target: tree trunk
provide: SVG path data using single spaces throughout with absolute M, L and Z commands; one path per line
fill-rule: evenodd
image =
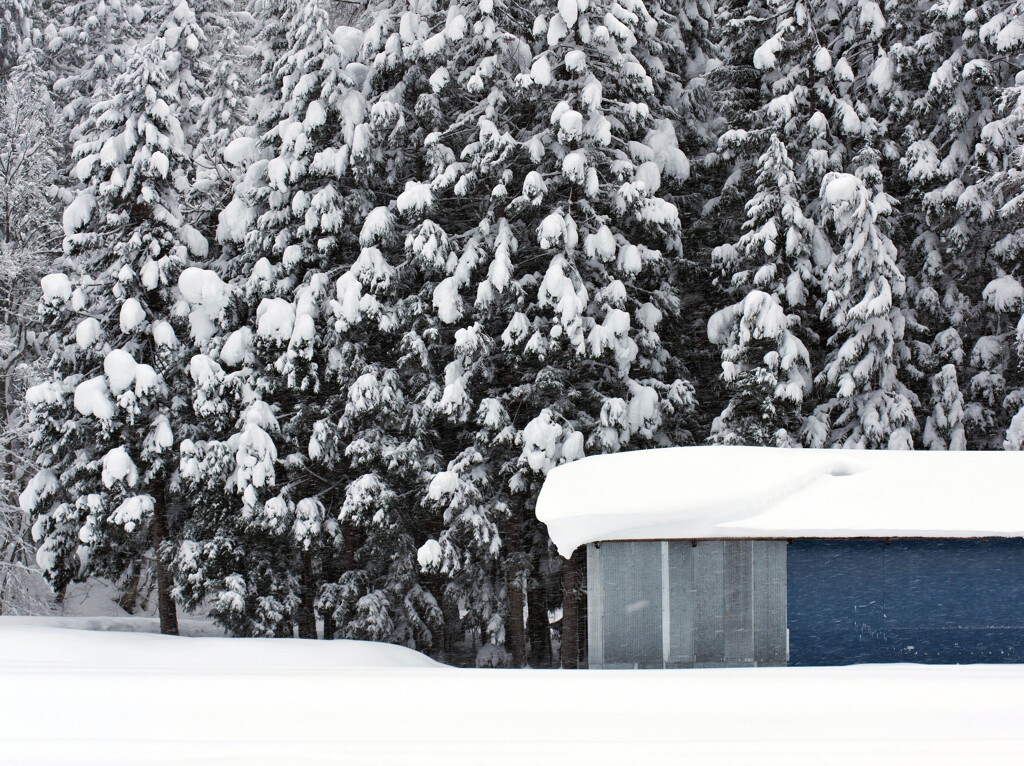
M 151 530 L 156 556 L 157 582 L 158 598 L 161 633 L 167 635 L 178 635 L 179 631 L 175 603 L 171 595 L 172 581 L 168 566 L 161 551 L 162 545 L 168 535 L 168 528 L 166 512 L 166 492 L 161 481 L 154 486 L 154 512 Z
M 319 615 L 323 622 L 323 633 L 322 638 L 325 640 L 333 640 L 335 637 L 336 625 L 334 615 L 334 604 L 323 604 L 323 608 L 319 611 Z M 320 584 L 329 585 L 337 581 L 336 564 L 334 557 L 329 553 L 325 554 L 321 562 L 320 575 Z
M 512 666 L 518 668 L 524 667 L 526 663 L 526 656 L 525 633 L 523 620 L 524 604 L 524 594 L 520 579 L 517 573 L 509 570 L 508 577 L 508 594 L 509 612 L 506 624 L 506 647 L 512 656 Z
M 577 549 L 568 561 L 563 561 L 562 579 L 563 593 L 563 612 L 561 650 L 561 667 L 567 669 L 577 669 L 579 665 L 580 644 L 579 631 L 581 605 L 580 601 L 582 562 L 585 549 Z
M 552 664 L 552 656 L 551 637 L 547 606 L 547 593 L 542 580 L 532 578 L 531 585 L 527 591 L 527 604 L 528 610 L 527 627 L 529 642 L 529 666 L 536 668 L 550 668 Z
M 508 555 L 506 561 L 506 576 L 509 609 L 506 619 L 505 640 L 507 649 L 511 654 L 513 667 L 520 668 L 525 666 L 527 661 L 526 648 L 526 640 L 523 617 L 524 613 L 525 597 L 523 585 L 524 566 L 519 531 L 514 517 L 508 527 L 506 535 Z
M 315 596 L 315 587 L 312 562 L 312 555 L 308 550 L 304 550 L 301 555 L 302 563 L 302 596 L 298 616 L 298 630 L 300 639 L 317 639 L 315 612 L 314 608 Z
M 126 587 L 117 601 L 118 605 L 126 612 L 130 614 L 134 614 L 136 610 L 140 580 L 140 573 L 138 569 L 135 569 L 130 577 Z

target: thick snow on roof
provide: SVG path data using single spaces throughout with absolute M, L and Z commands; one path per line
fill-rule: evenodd
M 1024 493 L 1019 488 L 1024 469 L 1024 454 L 1016 452 L 934 452 L 780 449 L 756 447 L 700 446 L 641 451 L 595 456 L 555 468 L 548 476 L 538 500 L 536 512 L 562 554 L 568 556 L 580 545 L 601 540 L 815 537 L 941 537 L 1024 536 Z

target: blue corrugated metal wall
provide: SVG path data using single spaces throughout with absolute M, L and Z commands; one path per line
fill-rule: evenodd
M 860 540 L 831 541 L 794 540 L 788 549 L 788 619 L 791 665 L 824 665 L 878 662 L 968 663 L 975 662 L 1024 662 L 1024 540 L 991 538 L 984 540 Z

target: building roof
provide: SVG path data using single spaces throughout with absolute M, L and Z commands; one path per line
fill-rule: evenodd
M 1024 537 L 1024 452 L 937 452 L 783 449 L 760 447 L 702 446 L 671 448 L 595 456 L 555 468 L 548 474 L 535 510 L 562 555 L 569 556 L 578 546 L 595 541 L 622 540 L 745 538 L 950 537 Z

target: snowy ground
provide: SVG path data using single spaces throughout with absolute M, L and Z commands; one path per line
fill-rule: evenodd
M 402 648 L 363 643 L 163 637 L 156 635 L 59 629 L 30 621 L 0 618 L 0 764 L 47 764 L 346 764 L 458 765 L 521 764 L 729 764 L 922 764 L 1021 764 L 1024 757 L 1024 666 L 864 666 L 847 668 L 644 671 L 508 671 L 451 669 Z

